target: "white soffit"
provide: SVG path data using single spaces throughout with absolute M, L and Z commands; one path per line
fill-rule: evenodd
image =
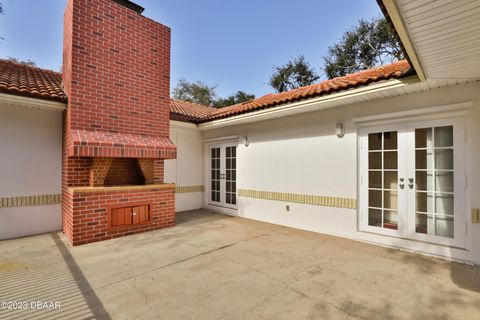
M 402 18 L 409 37 L 426 77 L 432 79 L 480 79 L 480 0 L 395 0 L 397 9 Z

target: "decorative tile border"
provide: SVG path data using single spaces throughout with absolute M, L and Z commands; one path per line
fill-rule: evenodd
M 204 186 L 202 185 L 193 185 L 189 186 L 176 186 L 176 193 L 187 193 L 200 192 L 204 192 Z
M 30 206 L 39 205 L 56 204 L 61 202 L 61 194 L 53 194 L 49 195 L 38 195 L 22 196 L 0 197 L 0 208 Z
M 313 195 L 303 194 L 289 193 L 253 190 L 243 189 L 238 189 L 238 195 L 242 197 L 246 197 L 266 200 L 270 200 L 286 202 L 306 204 L 330 207 L 353 209 L 356 209 L 357 205 L 356 203 L 356 199 L 352 198 L 346 198 L 326 196 Z

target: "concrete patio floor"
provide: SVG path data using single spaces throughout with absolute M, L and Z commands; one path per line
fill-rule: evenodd
M 334 237 L 238 218 L 234 218 L 198 210 L 178 214 L 177 227 L 72 248 L 67 245 L 61 232 L 0 242 L 0 301 L 59 301 L 62 308 L 55 310 L 25 310 L 20 311 L 0 310 L 0 318 L 19 319 L 195 319 L 442 319 L 480 319 L 480 268 L 450 262 Z

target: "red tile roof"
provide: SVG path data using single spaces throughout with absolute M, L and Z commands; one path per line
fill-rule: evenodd
M 219 109 L 179 100 L 171 99 L 171 120 L 189 121 L 196 123 L 204 122 L 273 107 L 284 104 L 320 96 L 367 85 L 374 82 L 399 78 L 410 75 L 411 67 L 405 59 L 391 64 L 336 78 L 286 92 L 274 94 L 268 94 L 257 99 Z M 67 98 L 62 89 L 61 82 L 61 73 L 42 69 L 0 59 L 0 92 L 66 102 Z
M 218 109 L 213 113 L 202 120 L 207 121 L 236 115 L 284 104 L 329 94 L 340 91 L 359 87 L 367 85 L 371 83 L 389 79 L 400 78 L 409 74 L 410 66 L 406 60 L 402 60 L 394 63 L 344 76 L 326 80 L 320 83 L 307 86 L 286 92 L 274 94 L 268 94 L 257 99 L 250 101 Z
M 7 93 L 35 98 L 40 98 L 65 102 L 67 98 L 62 88 L 61 83 L 62 77 L 61 73 L 56 72 L 13 62 L 12 61 L 0 59 L 0 92 Z
M 171 110 L 171 114 L 170 116 L 172 120 L 188 121 L 197 122 L 201 122 L 202 119 L 208 116 L 218 110 L 217 108 L 209 107 L 204 106 L 199 104 L 193 103 L 172 98 L 170 104 Z

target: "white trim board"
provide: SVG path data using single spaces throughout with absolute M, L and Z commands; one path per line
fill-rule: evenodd
M 4 105 L 11 106 L 30 108 L 46 110 L 55 111 L 63 111 L 67 109 L 67 104 L 62 102 L 48 100 L 35 98 L 26 97 L 9 94 L 0 93 L 0 106 Z
M 390 113 L 353 118 L 352 120 L 358 127 L 371 126 L 377 124 L 397 123 L 407 121 L 414 119 L 415 121 L 430 120 L 447 117 L 463 116 L 467 114 L 469 110 L 473 108 L 473 101 L 464 102 L 455 104 L 424 108 Z

